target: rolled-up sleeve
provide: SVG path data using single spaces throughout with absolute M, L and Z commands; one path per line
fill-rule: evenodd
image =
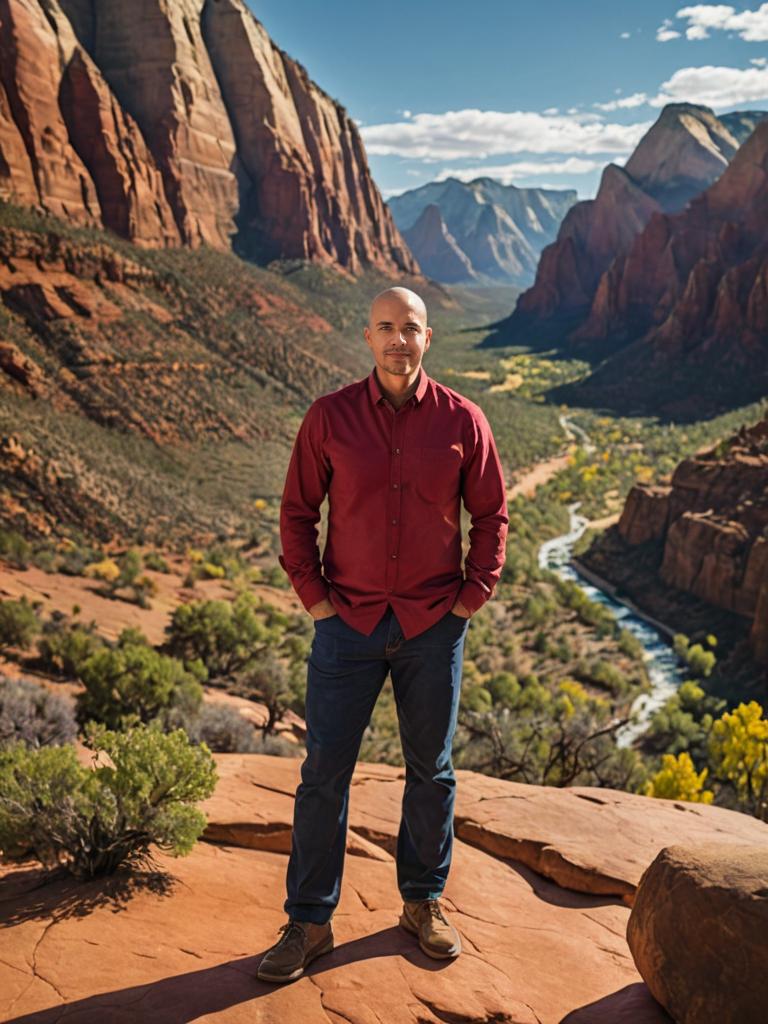
M 320 518 L 320 509 L 327 492 L 332 470 L 325 451 L 326 423 L 322 402 L 316 399 L 306 413 L 296 437 L 286 476 L 280 510 L 280 533 L 282 552 L 278 559 L 306 610 L 328 597 L 329 587 L 322 574 L 317 525 Z
M 471 420 L 465 432 L 467 450 L 462 468 L 462 500 L 471 518 L 471 526 L 468 534 L 469 546 L 464 565 L 464 582 L 456 597 L 471 615 L 490 598 L 500 577 L 505 560 L 506 542 L 509 521 L 503 472 L 492 431 L 485 415 L 479 407 L 475 406 Z

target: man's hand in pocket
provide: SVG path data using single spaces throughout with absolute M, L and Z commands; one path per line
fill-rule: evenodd
M 335 608 L 328 598 L 327 598 L 311 607 L 309 611 L 315 621 L 316 620 L 332 616 L 338 614 Z

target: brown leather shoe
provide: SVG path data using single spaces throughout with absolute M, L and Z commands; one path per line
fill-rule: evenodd
M 418 935 L 420 948 L 431 957 L 439 959 L 457 957 L 461 951 L 461 940 L 456 928 L 445 918 L 439 900 L 435 898 L 421 901 L 404 901 L 403 908 L 399 923 L 407 930 Z
M 256 976 L 261 980 L 273 982 L 286 982 L 294 980 L 301 976 L 305 968 L 315 957 L 331 951 L 334 947 L 334 939 L 331 922 L 320 924 L 290 919 L 279 929 L 283 934 L 276 944 L 266 952 L 259 965 Z

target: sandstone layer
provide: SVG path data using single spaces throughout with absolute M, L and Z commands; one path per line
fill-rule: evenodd
M 44 884 L 32 865 L 23 870 L 6 867 L 0 891 L 6 927 L 0 931 L 0 1013 L 7 1019 L 54 1023 L 66 1006 L 66 1016 L 129 1022 L 140 1016 L 160 1024 L 193 1018 L 215 1021 L 306 1021 L 310 1024 L 435 1024 L 448 1020 L 512 1024 L 661 1024 L 671 1021 L 637 973 L 624 937 L 630 910 L 620 895 L 670 840 L 699 843 L 706 832 L 743 845 L 765 843 L 768 827 L 743 815 L 699 805 L 671 803 L 604 790 L 554 790 L 508 783 L 461 771 L 458 786 L 460 824 L 443 905 L 462 935 L 463 953 L 455 962 L 439 964 L 421 953 L 413 937 L 397 926 L 400 909 L 392 849 L 398 826 L 404 779 L 398 768 L 360 763 L 353 778 L 346 862 L 340 902 L 333 919 L 337 948 L 318 959 L 297 982 L 277 987 L 259 982 L 254 975 L 262 953 L 279 938 L 294 792 L 299 781 L 299 760 L 253 755 L 218 755 L 220 779 L 215 794 L 202 805 L 210 820 L 206 837 L 187 858 L 158 857 L 165 875 L 82 883 L 61 879 Z M 548 862 L 570 860 L 579 847 L 601 878 L 609 874 L 620 884 L 598 896 L 573 873 L 561 886 L 527 862 L 530 838 L 549 849 Z M 478 826 L 464 839 L 461 831 L 469 819 Z M 517 840 L 514 850 L 497 846 Z M 632 838 L 622 835 L 631 822 Z

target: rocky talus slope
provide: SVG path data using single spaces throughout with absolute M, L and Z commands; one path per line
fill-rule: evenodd
M 358 129 L 344 108 L 311 80 L 305 69 L 276 46 L 242 0 L 142 0 L 129 4 L 100 0 L 0 0 L 0 198 L 35 207 L 78 224 L 106 227 L 139 245 L 230 248 L 261 261 L 297 258 L 345 268 L 354 274 L 371 267 L 386 273 L 414 272 L 418 269 L 372 179 Z
M 508 1024 L 658 1024 L 671 1021 L 637 972 L 625 936 L 638 881 L 661 849 L 674 841 L 695 845 L 714 840 L 726 851 L 765 846 L 768 827 L 755 819 L 722 809 L 586 787 L 561 790 L 499 781 L 464 771 L 458 773 L 455 850 L 443 904 L 462 935 L 463 954 L 448 964 L 429 959 L 397 924 L 400 910 L 393 857 L 405 774 L 395 767 L 359 764 L 352 782 L 346 864 L 341 899 L 334 918 L 336 949 L 314 962 L 304 977 L 283 987 L 261 983 L 253 977 L 262 953 L 279 938 L 294 797 L 301 761 L 257 755 L 215 754 L 220 776 L 216 793 L 202 806 L 210 819 L 205 838 L 187 858 L 158 857 L 166 875 L 76 883 L 63 878 L 44 885 L 36 868 L 3 867 L 0 888 L 5 928 L 0 929 L 0 1013 L 7 1020 L 52 1024 L 61 1017 L 168 1024 L 192 1019 L 218 1021 L 305 1021 L 309 1024 L 436 1024 L 447 1021 Z M 677 917 L 696 927 L 698 904 L 693 899 L 676 903 Z
M 605 303 L 606 278 L 629 252 L 647 224 L 674 221 L 674 215 L 717 180 L 764 114 L 758 112 L 742 119 L 728 114 L 717 118 L 709 108 L 688 103 L 668 104 L 623 167 L 611 163 L 604 170 L 596 198 L 575 204 L 563 220 L 556 241 L 543 251 L 534 285 L 519 298 L 515 311 L 491 342 L 506 344 L 511 340 L 583 342 L 596 336 L 595 324 Z M 636 262 L 644 282 L 653 277 L 661 282 L 668 268 L 650 259 L 647 252 Z M 627 313 L 642 312 L 650 300 L 640 283 Z M 610 340 L 616 341 L 614 328 Z

